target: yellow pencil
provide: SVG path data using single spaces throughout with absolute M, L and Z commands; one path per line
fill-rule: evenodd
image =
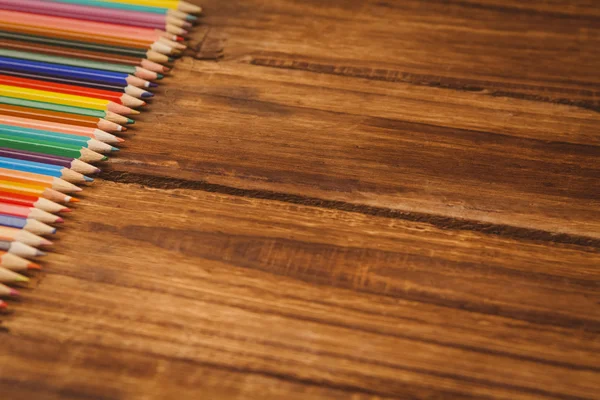
M 91 97 L 72 95 L 61 93 L 7 85 L 0 85 L 0 96 L 4 96 L 9 97 L 49 103 L 77 107 L 106 111 L 110 111 L 122 115 L 138 114 L 140 112 L 108 100 L 95 98 Z

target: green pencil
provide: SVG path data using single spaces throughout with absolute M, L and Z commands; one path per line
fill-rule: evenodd
M 107 160 L 107 157 L 79 145 L 74 145 L 34 139 L 15 137 L 0 135 L 0 147 L 8 148 L 58 156 L 74 159 L 78 159 L 85 162 L 93 162 Z
M 135 121 L 112 112 L 78 107 L 69 106 L 57 104 L 36 101 L 16 98 L 4 96 L 0 96 L 0 104 L 4 104 L 22 107 L 40 109 L 50 111 L 88 116 L 93 117 L 106 119 L 106 120 L 120 124 L 133 124 Z

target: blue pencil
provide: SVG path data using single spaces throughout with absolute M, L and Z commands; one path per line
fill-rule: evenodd
M 33 173 L 60 178 L 72 182 L 92 182 L 93 179 L 67 168 L 57 165 L 41 163 L 18 159 L 4 157 L 0 157 L 0 168 L 10 169 L 19 171 Z
M 151 87 L 150 82 L 134 76 L 123 73 L 100 70 L 80 67 L 75 67 L 43 62 L 26 60 L 7 57 L 0 57 L 0 69 L 3 69 L 50 76 L 54 76 L 71 79 L 96 82 L 101 82 L 106 84 L 124 86 L 131 85 L 139 87 Z
M 86 87 L 117 92 L 124 92 L 128 94 L 146 99 L 154 96 L 152 93 L 136 87 L 135 88 L 131 85 L 125 86 L 100 82 L 95 82 L 78 79 L 73 79 L 36 73 L 32 73 L 23 71 L 16 71 L 0 68 L 0 74 L 5 75 L 38 80 L 63 84 Z M 156 83 L 150 82 L 152 87 L 158 86 Z M 141 95 L 137 94 L 141 91 Z
M 0 214 L 0 226 L 22 229 L 37 235 L 54 234 L 57 229 L 46 224 L 33 219 L 18 217 L 13 216 L 4 214 Z

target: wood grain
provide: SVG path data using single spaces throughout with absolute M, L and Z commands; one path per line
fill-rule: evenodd
M 120 156 L 113 159 L 59 234 L 55 250 L 13 314 L 1 317 L 0 390 L 12 399 L 290 399 L 401 398 L 600 399 L 600 172 L 598 135 L 600 99 L 600 7 L 593 1 L 434 0 L 424 1 L 210 1 L 201 3 L 208 12 L 195 42 L 207 34 L 224 40 L 223 58 L 216 62 L 184 57 L 131 132 Z

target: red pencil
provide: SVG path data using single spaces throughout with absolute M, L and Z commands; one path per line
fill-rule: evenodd
M 69 208 L 42 197 L 30 196 L 22 194 L 0 191 L 0 202 L 25 207 L 35 207 L 41 210 L 52 213 L 61 212 L 71 212 Z
M 34 219 L 41 222 L 46 223 L 62 223 L 63 219 L 48 212 L 39 209 L 34 207 L 28 207 L 6 203 L 5 203 L 0 200 L 0 214 L 9 216 L 25 218 L 30 219 Z
M 112 101 L 128 107 L 138 107 L 146 104 L 144 101 L 124 93 L 110 91 L 57 83 L 30 79 L 16 77 L 0 74 L 0 84 L 25 88 L 48 91 L 95 98 Z

